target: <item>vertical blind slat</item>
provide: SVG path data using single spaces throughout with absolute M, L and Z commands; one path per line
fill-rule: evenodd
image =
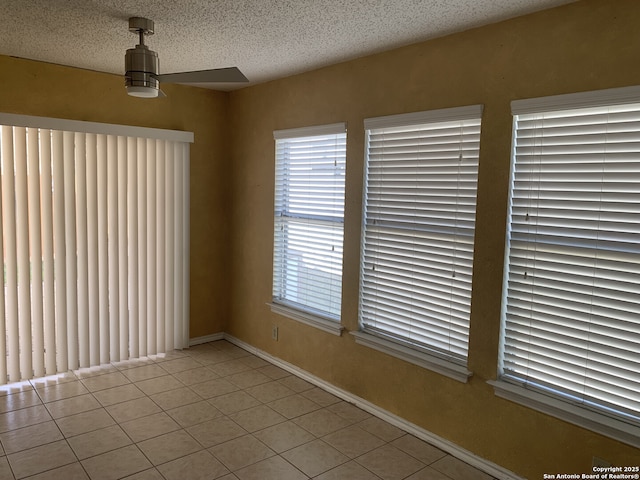
M 63 131 L 52 131 L 52 168 L 53 190 L 53 213 L 54 265 L 56 337 L 56 357 L 57 367 L 63 371 L 69 370 L 68 357 L 67 314 L 66 277 L 66 243 L 64 189 L 64 154 Z
M 172 234 L 174 238 L 174 264 L 173 268 L 174 276 L 174 287 L 175 295 L 173 319 L 174 317 L 174 348 L 182 348 L 183 342 L 182 333 L 183 333 L 180 319 L 182 315 L 182 303 L 183 295 L 182 288 L 183 284 L 181 263 L 184 261 L 182 254 L 182 233 L 184 229 L 184 225 L 182 216 L 183 192 L 182 175 L 184 162 L 182 145 L 175 143 L 175 157 L 173 166 L 174 174 L 174 200 L 173 204 L 174 216 L 174 228 Z
M 157 258 L 156 260 L 157 244 L 156 240 L 157 232 L 157 182 L 156 177 L 157 167 L 157 141 L 148 139 L 147 144 L 147 247 L 147 313 L 149 320 L 147 329 L 147 354 L 153 354 L 157 353 L 158 336 L 157 307 Z
M 39 141 L 40 145 L 40 153 L 42 193 L 42 255 L 43 283 L 44 329 L 45 341 L 44 345 L 45 351 L 45 374 L 50 375 L 56 373 L 57 369 L 56 361 L 57 357 L 56 350 L 55 301 L 54 268 L 53 233 L 52 163 L 52 131 L 41 129 Z
M 79 367 L 90 367 L 90 359 L 89 310 L 89 275 L 87 229 L 87 139 L 85 133 L 76 133 L 75 143 L 76 147 L 75 161 L 76 165 L 75 185 L 76 191 L 76 224 L 77 246 L 77 300 L 79 363 Z
M 189 213 L 190 209 L 190 197 L 189 193 L 190 177 L 190 145 L 187 143 L 183 143 L 183 194 L 181 198 L 183 199 L 183 228 L 182 232 L 183 240 L 183 250 L 182 273 L 183 282 L 182 289 L 182 319 L 188 319 L 190 306 L 189 299 L 190 283 L 189 285 L 190 233 L 190 217 Z M 189 343 L 189 327 L 188 322 L 182 320 L 183 340 L 183 347 L 186 348 Z
M 117 217 L 118 225 L 117 229 L 118 273 L 119 300 L 117 316 L 119 322 L 117 343 L 119 347 L 118 360 L 126 360 L 129 358 L 128 351 L 128 325 L 129 319 L 128 290 L 128 237 L 129 233 L 127 229 L 128 225 L 127 212 L 128 214 L 128 197 L 127 193 L 128 175 L 128 138 L 121 136 L 117 136 L 117 155 L 118 163 L 117 174 L 118 182 L 117 193 L 118 197 L 117 204 Z
M 38 268 L 42 263 L 41 232 L 40 183 L 40 159 L 38 130 L 30 128 L 27 131 L 28 149 L 27 153 L 28 171 L 28 185 L 29 221 L 28 228 L 30 233 L 29 238 L 30 261 L 33 266 L 31 270 L 32 279 L 31 288 L 33 343 L 33 367 L 35 376 L 41 376 L 45 375 L 44 348 L 43 285 L 43 273 L 42 268 Z
M 98 231 L 98 268 L 99 276 L 98 280 L 99 296 L 99 327 L 100 349 L 100 363 L 108 363 L 110 358 L 109 296 L 109 256 L 108 241 L 109 235 L 108 196 L 108 140 L 107 135 L 98 135 L 97 166 L 97 185 Z
M 15 227 L 16 223 L 15 205 L 14 164 L 14 139 L 12 127 L 2 127 L 3 156 L 12 160 L 3 164 L 2 178 L 3 196 L 3 209 L 4 245 L 6 258 L 5 263 L 6 274 L 5 303 L 6 326 L 8 338 L 8 376 L 10 381 L 17 381 L 21 379 L 20 370 L 19 343 L 18 309 L 17 300 L 17 269 Z
M 139 187 L 137 174 L 138 170 L 138 141 L 130 136 L 127 140 L 127 202 L 128 236 L 125 241 L 128 246 L 128 279 L 127 283 L 128 289 L 128 328 L 126 341 L 121 340 L 121 356 L 137 358 L 139 354 L 138 323 L 139 316 L 138 265 L 138 197 L 136 191 Z
M 147 191 L 147 180 L 146 176 L 147 164 L 147 140 L 139 138 L 137 144 L 137 206 L 138 210 L 137 215 L 138 222 L 137 226 L 138 232 L 138 284 L 137 288 L 138 300 L 138 319 L 137 345 L 136 350 L 140 356 L 147 356 L 147 298 L 148 294 L 147 289 L 147 227 L 146 223 L 147 207 L 146 203 Z
M 32 320 L 31 309 L 29 250 L 29 227 L 28 222 L 29 218 L 27 180 L 27 149 L 26 128 L 14 128 L 15 154 L 16 158 L 15 167 L 16 237 L 16 248 L 18 271 L 18 307 L 20 358 L 20 367 L 21 375 L 30 377 L 33 373 L 32 350 L 32 339 L 31 324 Z
M 20 381 L 20 375 L 18 325 L 18 294 L 17 290 L 18 278 L 18 270 L 16 256 L 16 244 L 15 227 L 16 223 L 15 202 L 15 189 L 13 128 L 2 126 L 2 193 L 3 197 L 2 208 L 3 229 L 6 277 L 4 290 L 6 294 L 5 303 L 5 308 L 7 336 L 7 365 L 9 381 Z
M 76 232 L 75 183 L 75 140 L 73 132 L 63 132 L 63 165 L 64 187 L 64 221 L 65 239 L 66 283 L 65 287 L 67 315 L 66 321 L 67 333 L 68 363 L 67 368 L 75 369 L 79 368 L 78 359 L 78 322 L 77 307 L 78 303 L 77 278 L 77 262 L 76 257 L 77 251 Z
M 174 286 L 174 265 L 173 261 L 174 235 L 174 209 L 172 203 L 174 192 L 174 173 L 173 164 L 175 152 L 173 145 L 167 144 L 165 150 L 165 193 L 166 197 L 165 206 L 165 232 L 164 236 L 165 242 L 165 296 L 164 300 L 165 324 L 165 349 L 169 350 L 174 348 Z
M 109 296 L 109 316 L 108 320 L 109 332 L 109 358 L 119 362 L 120 319 L 119 321 L 120 301 L 119 272 L 118 223 L 118 159 L 117 155 L 118 141 L 117 136 L 109 135 L 107 139 L 107 229 Z
M 96 134 L 86 134 L 86 150 L 87 154 L 86 163 L 87 217 L 87 269 L 89 341 L 89 365 L 96 365 L 100 363 L 100 311 L 99 288 L 99 265 L 98 256 L 99 252 L 98 231 L 98 189 L 97 185 L 98 171 L 98 142 Z M 78 181 L 82 181 L 81 177 Z
M 156 294 L 157 340 L 156 351 L 160 352 L 164 351 L 166 343 L 165 310 L 165 240 L 164 236 L 165 230 L 165 200 L 166 196 L 165 191 L 165 170 L 166 146 L 164 141 L 160 140 L 157 142 L 156 195 L 156 226 L 158 237 L 156 252 Z

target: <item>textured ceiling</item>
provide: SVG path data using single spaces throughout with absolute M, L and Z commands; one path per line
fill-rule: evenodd
M 123 74 L 125 50 L 137 44 L 137 37 L 128 31 L 128 17 L 133 16 L 147 17 L 155 21 L 155 33 L 145 43 L 160 56 L 160 73 L 166 73 L 236 66 L 255 84 L 459 31 L 563 4 L 571 0 L 170 0 L 0 0 L 0 54 L 119 74 Z M 229 85 L 211 84 L 202 86 L 223 90 L 234 88 Z

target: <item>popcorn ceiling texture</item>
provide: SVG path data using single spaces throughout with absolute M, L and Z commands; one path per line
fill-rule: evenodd
M 123 73 L 125 50 L 137 44 L 137 37 L 128 31 L 128 17 L 133 16 L 147 17 L 155 21 L 155 34 L 147 39 L 148 46 L 160 55 L 160 73 L 166 73 L 236 66 L 255 84 L 359 57 L 571 2 L 566 0 L 172 0 L 0 0 L 0 17 L 4 26 L 0 31 L 0 54 L 118 74 Z M 214 85 L 201 85 L 224 90 L 238 87 Z

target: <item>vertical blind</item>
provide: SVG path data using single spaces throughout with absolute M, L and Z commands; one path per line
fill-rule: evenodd
M 513 163 L 503 311 L 503 337 L 501 374 L 504 379 L 559 397 L 567 401 L 636 422 L 640 421 L 640 254 L 640 89 L 634 88 L 513 102 L 514 124 Z
M 346 154 L 346 140 L 345 123 L 276 131 L 274 135 L 276 142 L 276 165 L 275 198 L 273 285 L 273 301 L 287 305 L 336 320 L 340 319 L 342 287 L 342 266 Z
M 437 354 L 457 363 L 466 363 L 468 341 L 480 133 L 482 105 L 366 119 L 366 173 L 360 303 L 361 324 L 365 332 L 381 335 L 411 347 Z
M 1 114 L 0 118 L 1 218 L 0 247 L 3 251 L 4 287 L 0 293 L 0 331 L 7 332 L 0 340 L 0 383 L 9 382 L 158 353 L 186 346 L 188 339 L 188 224 L 189 134 L 186 140 L 162 139 L 165 131 Z M 156 135 L 161 138 L 126 136 L 127 131 Z M 102 130 L 118 133 L 96 133 Z

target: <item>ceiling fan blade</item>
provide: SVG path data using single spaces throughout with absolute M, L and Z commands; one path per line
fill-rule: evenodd
M 207 70 L 156 75 L 156 77 L 160 82 L 183 83 L 196 83 L 239 82 L 248 82 L 248 80 L 237 67 L 229 67 L 227 68 L 223 68 Z

